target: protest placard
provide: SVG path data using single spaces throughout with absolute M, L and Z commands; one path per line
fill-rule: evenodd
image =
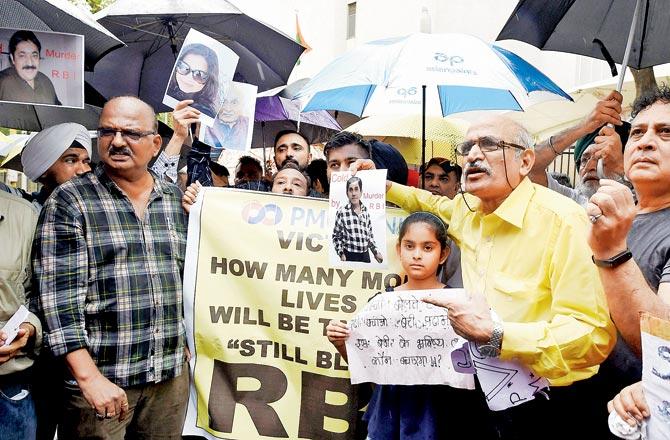
M 648 439 L 670 439 L 670 322 L 644 313 L 641 317 L 640 323 L 643 359 L 643 368 L 642 379 L 645 396 L 651 414 L 646 424 L 646 434 Z
M 462 296 L 466 294 L 463 289 L 439 289 L 439 291 L 428 290 L 387 292 L 374 297 L 358 315 L 348 323 L 351 333 L 346 345 L 352 383 L 372 382 L 378 384 L 407 385 L 430 384 L 445 384 L 460 388 L 474 389 L 474 379 L 472 374 L 465 374 L 455 371 L 452 365 L 451 352 L 453 348 L 461 347 L 465 341 L 455 333 L 448 318 L 446 309 L 423 302 L 421 298 L 435 294 Z
M 84 108 L 84 37 L 80 35 L 19 29 L 0 28 L 0 53 L 7 55 L 0 56 L 0 101 L 4 102 L 43 105 L 51 105 L 80 108 Z
M 211 159 L 219 159 L 222 149 L 241 151 L 249 150 L 251 146 L 257 90 L 257 86 L 243 83 L 232 82 L 221 98 L 219 111 L 211 127 L 201 125 L 198 136 L 205 143 L 212 147 Z
M 328 219 L 329 219 L 331 243 L 329 254 L 329 260 L 331 265 L 339 267 L 375 267 L 382 268 L 387 267 L 388 252 L 385 243 L 386 174 L 387 169 L 359 171 L 354 177 L 349 171 L 332 173 L 330 182 Z
M 163 102 L 167 106 L 174 108 L 178 102 L 189 99 L 194 101 L 191 106 L 201 111 L 201 123 L 208 126 L 213 125 L 216 116 L 221 106 L 221 96 L 225 95 L 226 89 L 231 83 L 239 58 L 237 54 L 217 40 L 195 30 L 191 29 L 184 40 L 168 82 Z
M 365 432 L 359 421 L 366 401 L 359 392 L 359 387 L 351 384 L 346 364 L 325 336 L 325 327 L 331 319 L 349 320 L 378 292 L 401 283 L 400 266 L 395 256 L 389 258 L 389 270 L 334 268 L 328 265 L 327 200 L 295 197 L 230 189 L 206 188 L 191 211 L 185 271 L 185 314 L 189 344 L 192 350 L 193 383 L 184 434 L 229 439 L 287 438 L 292 439 L 352 439 Z M 390 208 L 385 222 L 387 245 L 394 245 L 405 212 Z

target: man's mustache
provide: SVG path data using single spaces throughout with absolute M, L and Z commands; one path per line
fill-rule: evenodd
M 22 70 L 37 70 L 37 67 L 35 66 L 30 65 L 22 67 Z
M 127 147 L 110 147 L 108 150 L 109 155 L 125 155 L 130 156 L 132 155 L 132 151 Z
M 465 164 L 464 173 L 465 174 L 470 174 L 468 173 L 472 170 L 479 171 L 486 173 L 487 175 L 491 175 L 492 171 L 488 166 L 484 165 L 482 161 L 481 160 L 477 160 L 473 162 L 469 162 Z

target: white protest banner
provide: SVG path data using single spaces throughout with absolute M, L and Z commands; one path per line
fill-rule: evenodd
M 642 379 L 645 396 L 651 414 L 646 425 L 646 434 L 648 439 L 670 439 L 670 321 L 660 319 L 644 313 L 641 318 L 641 336 L 643 359 L 643 368 Z
M 385 292 L 374 297 L 360 313 L 348 323 L 352 333 L 346 343 L 349 368 L 352 383 L 372 382 L 378 384 L 415 385 L 420 384 L 445 384 L 459 388 L 474 389 L 474 379 L 472 375 L 457 372 L 452 365 L 450 358 L 452 348 L 462 346 L 464 340 L 455 333 L 450 324 L 446 309 L 422 302 L 421 298 L 431 295 L 464 295 L 464 289 L 427 290 Z
M 386 212 L 386 169 L 358 171 L 354 177 L 350 172 L 336 172 L 332 174 L 330 184 L 328 220 L 330 230 L 331 244 L 329 251 L 329 260 L 331 265 L 337 267 L 368 268 L 388 268 L 388 253 L 386 247 L 386 230 L 385 226 Z

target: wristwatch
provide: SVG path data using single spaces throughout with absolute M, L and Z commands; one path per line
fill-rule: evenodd
M 497 358 L 500 354 L 503 338 L 504 329 L 502 323 L 494 321 L 493 331 L 489 340 L 485 343 L 476 343 L 477 349 L 482 356 L 489 358 Z
M 614 268 L 626 262 L 631 259 L 633 255 L 629 249 L 626 250 L 608 259 L 600 260 L 596 259 L 592 255 L 592 260 L 595 265 L 599 267 L 608 268 Z

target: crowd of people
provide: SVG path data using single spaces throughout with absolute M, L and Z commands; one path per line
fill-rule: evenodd
M 664 86 L 636 100 L 629 122 L 621 120 L 622 95 L 613 91 L 580 123 L 536 144 L 524 126 L 500 115 L 473 123 L 456 149 L 462 164 L 435 156 L 420 169 L 425 189 L 407 186 L 408 166 L 394 147 L 343 130 L 324 144 L 325 160 L 312 160 L 310 139 L 298 131 L 278 132 L 273 145 L 276 173 L 270 176 L 256 159 L 243 155 L 233 173 L 211 159 L 211 146 L 193 136 L 201 111 L 186 98 L 172 112 L 174 132 L 164 149 L 153 108 L 133 95 L 109 99 L 99 119 L 97 147 L 100 162 L 92 165 L 92 141 L 86 129 L 74 121 L 49 127 L 31 138 L 22 155 L 23 171 L 42 188 L 35 195 L 0 183 L 0 237 L 4 248 L 0 258 L 0 322 L 6 322 L 23 303 L 31 310 L 13 341 L 0 347 L 0 390 L 7 399 L 0 401 L 0 438 L 12 439 L 57 438 L 180 438 L 188 399 L 190 353 L 185 342 L 182 290 L 188 213 L 203 186 L 232 187 L 304 197 L 327 197 L 332 172 L 387 168 L 387 200 L 411 213 L 401 226 L 396 250 L 408 280 L 396 290 L 464 287 L 471 297 L 461 301 L 426 300 L 446 309 L 453 328 L 488 356 L 519 362 L 552 384 L 546 395 L 503 411 L 489 411 L 479 387 L 472 391 L 439 386 L 376 386 L 366 414 L 369 439 L 452 438 L 461 434 L 483 439 L 609 438 L 608 411 L 614 411 L 633 427 L 650 415 L 641 385 L 640 311 L 666 318 L 670 315 L 670 237 L 662 231 L 670 219 L 670 192 L 663 183 L 670 175 L 670 88 Z M 574 145 L 579 180 L 573 189 L 561 185 L 546 170 L 555 157 Z M 326 335 L 346 359 L 347 324 L 332 320 Z M 341 259 L 382 258 L 368 241 L 361 249 L 344 246 L 337 251 Z M 360 178 L 347 182 L 351 209 L 342 215 L 357 219 L 365 213 L 359 204 Z M 180 69 L 196 72 L 199 54 L 195 49 Z M 177 169 L 185 158 L 186 170 Z

